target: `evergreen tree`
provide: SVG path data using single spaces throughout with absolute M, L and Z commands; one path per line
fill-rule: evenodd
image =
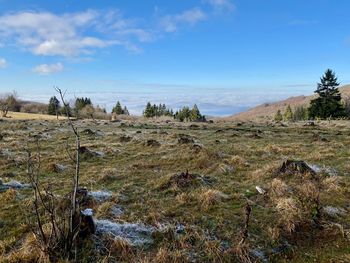
M 116 113 L 114 114 L 120 115 L 124 114 L 123 111 L 123 109 L 120 102 L 118 101 L 117 100 L 116 106 L 112 109 L 112 113 Z
M 317 90 L 314 92 L 318 94 L 318 98 L 311 100 L 310 106 L 308 110 L 310 118 L 319 118 L 323 119 L 331 117 L 340 117 L 344 116 L 344 108 L 341 102 L 341 95 L 338 89 L 339 83 L 337 82 L 337 78 L 332 70 L 328 69 L 322 77 L 321 81 L 318 85 Z
M 201 114 L 197 105 L 195 104 L 191 110 L 189 116 L 190 121 L 205 121 L 205 117 L 202 115 Z
M 297 106 L 294 111 L 293 118 L 294 121 L 298 121 L 307 120 L 308 118 L 308 114 L 307 109 L 303 106 Z
M 150 102 L 148 102 L 145 109 L 143 113 L 144 117 L 150 118 L 148 117 L 153 117 L 152 114 L 152 107 Z
M 275 115 L 274 118 L 275 121 L 278 122 L 282 121 L 283 119 L 283 117 L 280 110 L 278 108 L 278 110 Z
M 58 99 L 54 96 L 50 98 L 48 108 L 48 114 L 51 115 L 58 115 L 58 114 L 60 110 L 60 103 Z
M 284 113 L 284 120 L 287 121 L 291 121 L 293 118 L 293 112 L 290 106 L 291 105 L 288 105 Z
M 75 102 L 75 112 L 76 116 L 78 116 L 80 111 L 85 107 L 88 105 L 92 106 L 92 103 L 90 98 L 84 97 L 86 98 L 82 97 L 81 98 L 77 98 Z
M 124 106 L 123 110 L 123 114 L 126 115 L 130 115 L 130 114 L 126 106 Z

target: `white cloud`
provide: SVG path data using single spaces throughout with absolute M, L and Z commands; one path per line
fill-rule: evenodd
M 51 12 L 39 11 L 25 11 L 0 15 L 0 33 L 1 45 L 15 46 L 23 50 L 30 52 L 35 55 L 46 56 L 59 56 L 69 58 L 77 57 L 95 52 L 115 45 L 122 46 L 129 51 L 133 53 L 137 53 L 142 52 L 141 43 L 155 41 L 162 33 L 167 32 L 169 33 L 178 31 L 181 27 L 192 26 L 208 18 L 208 14 L 199 7 L 195 7 L 176 14 L 167 14 L 159 16 L 149 21 L 145 18 L 141 19 L 137 18 L 127 18 L 123 16 L 119 10 L 105 10 L 101 11 L 93 10 L 88 10 L 80 12 L 57 14 Z M 201 0 L 209 2 L 215 9 L 230 9 L 234 8 L 233 4 L 228 0 Z
M 62 72 L 64 68 L 64 67 L 61 63 L 58 63 L 54 64 L 42 64 L 35 67 L 34 67 L 32 71 L 40 75 L 48 75 L 54 73 Z
M 130 36 L 134 36 L 140 43 L 151 39 L 150 34 L 144 29 L 134 27 L 131 22 L 124 19 L 120 16 L 118 12 L 109 12 L 105 13 L 92 10 L 83 12 L 58 15 L 48 12 L 21 12 L 0 16 L 0 36 L 4 41 L 4 43 L 16 44 L 20 47 L 31 52 L 36 55 L 73 57 L 82 54 L 89 54 L 98 49 L 102 49 L 110 46 L 117 45 L 124 46 L 127 50 L 131 46 L 129 42 Z M 135 50 L 134 46 L 131 50 Z
M 181 13 L 174 15 L 167 15 L 161 18 L 160 22 L 162 29 L 166 32 L 174 32 L 178 30 L 179 25 L 194 25 L 199 22 L 204 20 L 208 17 L 207 16 L 200 8 L 195 8 L 184 11 Z
M 235 10 L 235 5 L 229 0 L 205 0 L 205 2 L 206 2 L 212 6 L 216 12 L 220 12 L 227 11 L 231 12 Z
M 5 68 L 7 66 L 7 62 L 4 58 L 0 58 L 0 69 L 3 68 Z

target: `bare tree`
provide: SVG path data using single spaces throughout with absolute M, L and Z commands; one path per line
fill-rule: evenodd
M 19 105 L 16 92 L 15 91 L 9 94 L 6 94 L 1 97 L 0 98 L 0 110 L 2 113 L 2 117 L 7 117 L 8 112 L 11 111 L 19 111 L 20 107 L 20 105 Z

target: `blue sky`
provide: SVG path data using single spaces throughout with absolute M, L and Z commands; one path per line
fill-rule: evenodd
M 70 98 L 83 95 L 90 96 L 94 102 L 110 109 L 117 99 L 130 108 L 131 112 L 139 114 L 147 100 L 157 103 L 164 102 L 175 108 L 188 104 L 198 103 L 204 114 L 227 115 L 264 102 L 278 100 L 289 96 L 312 93 L 320 76 L 328 68 L 334 69 L 343 84 L 350 83 L 350 23 L 347 17 L 350 9 L 350 1 L 344 0 L 333 1 L 329 0 L 187 0 L 167 1 L 163 0 L 79 1 L 38 1 L 0 0 L 0 93 L 16 90 L 22 98 L 45 102 L 54 92 L 52 87 L 56 85 L 67 90 Z

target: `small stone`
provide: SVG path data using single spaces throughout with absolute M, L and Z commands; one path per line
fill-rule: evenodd
M 266 191 L 262 188 L 259 186 L 257 186 L 255 187 L 258 192 L 258 193 L 263 195 L 266 194 Z

